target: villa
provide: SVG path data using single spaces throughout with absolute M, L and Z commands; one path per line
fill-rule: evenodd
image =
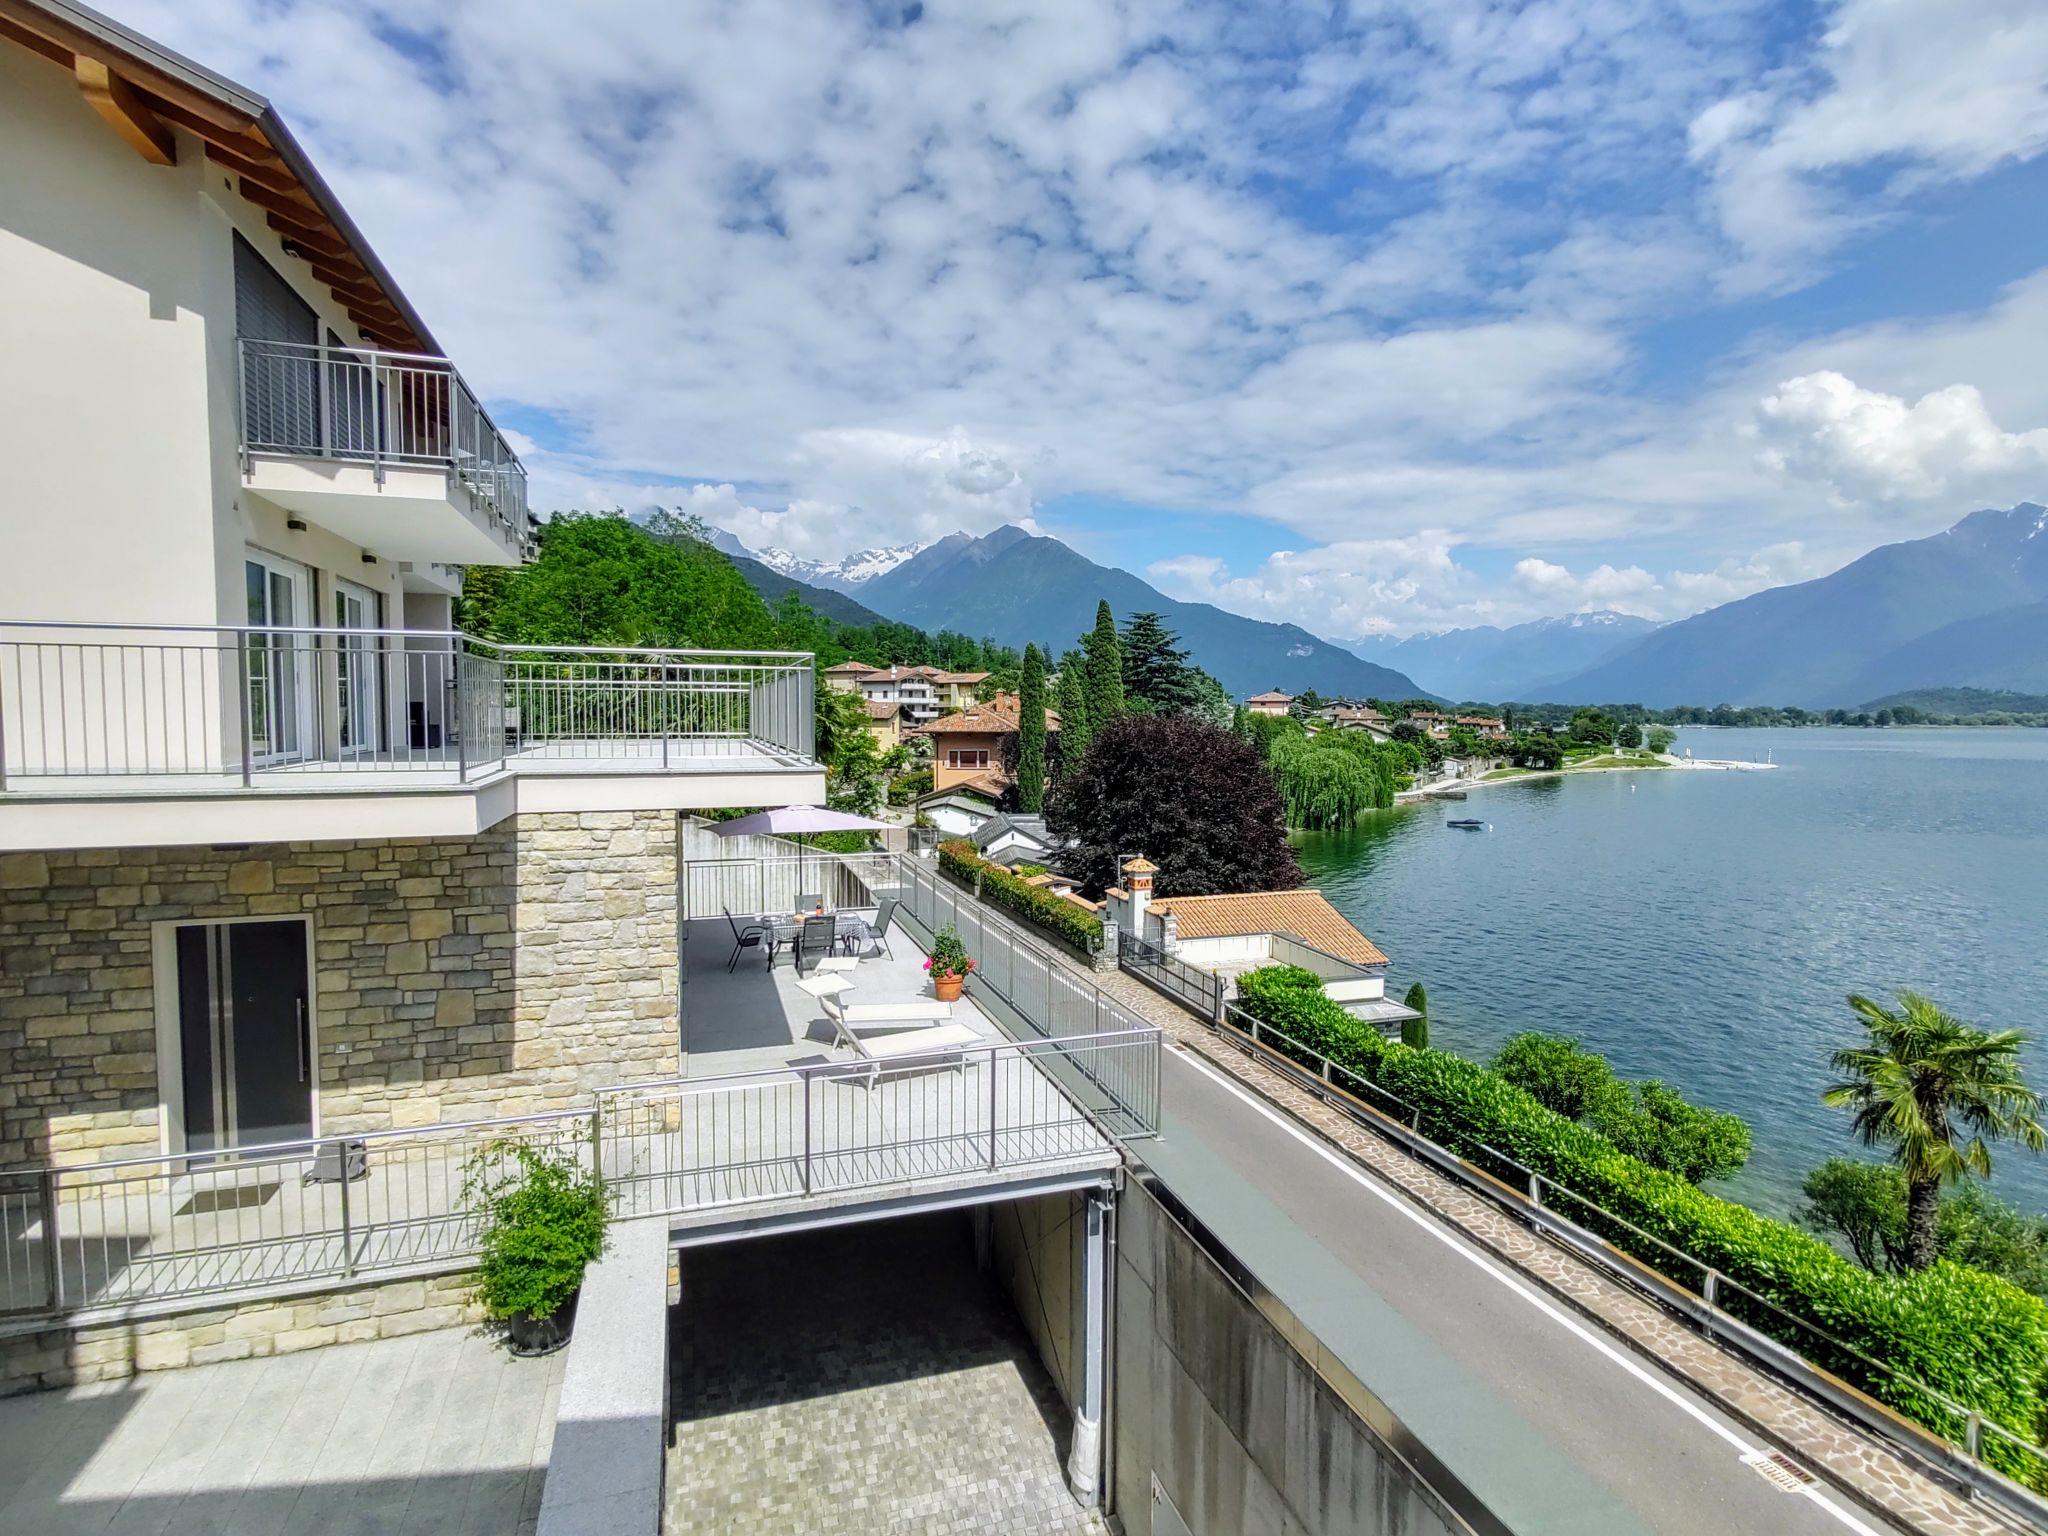
M 962 789 L 982 792 L 993 802 L 1011 785 L 1012 774 L 1006 763 L 1013 759 L 1020 726 L 1021 702 L 1015 694 L 998 694 L 986 702 L 931 721 L 917 730 L 931 741 L 933 750 L 934 796 Z M 1059 727 L 1058 714 L 1047 708 L 1045 718 L 1049 738 L 1056 737 Z
M 827 778 L 814 740 L 821 687 L 859 698 L 878 744 L 932 743 L 928 819 L 1014 866 L 1058 852 L 1042 818 L 995 812 L 1013 773 L 1023 707 L 980 672 L 818 663 L 812 653 L 494 643 L 456 627 L 468 572 L 524 565 L 539 544 L 517 432 L 494 416 L 268 100 L 71 0 L 0 0 L 0 259 L 11 445 L 0 515 L 0 1536 L 74 1530 L 344 1530 L 556 1536 L 947 1530 L 1057 1535 L 1698 1529 L 1831 1536 L 1838 1483 L 1903 1530 L 1992 1530 L 1985 1446 L 2023 1443 L 1974 1409 L 1951 1445 L 1750 1329 L 1740 1272 L 1665 1271 L 1575 1220 L 1549 1175 L 1433 1144 L 1421 1113 L 1230 1005 L 1239 973 L 1275 961 L 1309 969 L 1348 1012 L 1389 1033 L 1417 1016 L 1384 995 L 1388 956 L 1315 890 L 1153 896 L 1154 864 L 1137 854 L 1099 905 L 1055 873 L 994 882 L 966 860 L 817 846 Z M 601 1251 L 512 1323 L 566 1328 L 559 1352 L 517 1357 L 481 1321 L 476 1282 L 495 1208 L 478 1182 L 529 1179 L 536 1158 L 606 1213 Z M 481 136 L 461 162 L 480 206 L 504 172 Z M 368 71 L 387 54 L 338 50 L 291 64 Z M 387 82 L 349 77 L 374 113 Z
M 1122 864 L 1123 885 L 1106 890 L 1103 909 L 1121 933 L 1177 961 L 1221 978 L 1218 1006 L 1234 998 L 1237 975 L 1270 964 L 1289 964 L 1310 970 L 1323 979 L 1323 992 L 1353 1015 L 1392 1035 L 1418 1013 L 1385 997 L 1386 954 L 1315 889 L 1156 898 L 1151 894 L 1157 867 L 1141 855 Z
M 1254 695 L 1246 700 L 1245 707 L 1253 714 L 1273 716 L 1283 716 L 1288 715 L 1294 696 L 1275 690 Z

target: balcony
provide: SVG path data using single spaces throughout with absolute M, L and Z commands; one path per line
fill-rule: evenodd
M 172 1310 L 191 1299 L 321 1289 L 362 1279 L 463 1267 L 474 1258 L 479 1223 L 464 1178 L 480 1156 L 497 1167 L 513 1142 L 596 1165 L 619 1217 L 665 1216 L 675 1232 L 699 1234 L 863 1203 L 972 1195 L 1109 1177 L 1122 1144 L 1158 1133 L 1162 1036 L 994 913 L 964 913 L 983 963 L 956 1015 L 978 1038 L 937 1060 L 872 1071 L 838 1047 L 815 1001 L 800 993 L 788 954 L 771 969 L 755 958 L 728 972 L 729 930 L 722 920 L 690 922 L 680 1003 L 686 1047 L 683 1076 L 600 1088 L 575 1107 L 552 1113 L 339 1135 L 236 1149 L 232 1156 L 184 1154 L 0 1171 L 0 1320 L 81 1312 Z M 897 894 L 905 922 L 892 936 L 896 954 L 860 960 L 857 974 L 867 996 L 914 996 L 926 985 L 918 942 L 953 894 L 915 860 L 857 855 L 837 884 L 849 895 Z M 737 880 L 729 859 L 711 880 Z
M 241 446 L 244 488 L 388 558 L 422 563 L 517 564 L 531 543 L 525 469 L 459 373 L 445 358 L 243 338 L 238 341 Z
M 680 808 L 822 799 L 822 771 L 812 758 L 812 661 L 808 654 L 508 646 L 453 632 L 317 628 L 274 629 L 0 623 L 0 847 L 24 848 L 318 837 L 461 835 L 520 809 Z M 242 810 L 170 821 L 174 808 L 228 801 Z M 602 802 L 561 789 L 566 780 L 610 786 Z M 334 828 L 295 819 L 324 805 Z

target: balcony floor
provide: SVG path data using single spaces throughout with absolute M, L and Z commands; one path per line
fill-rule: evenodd
M 719 774 L 814 766 L 803 759 L 761 743 L 727 738 L 671 740 L 665 754 L 660 744 L 638 739 L 588 738 L 533 744 L 467 768 L 446 752 L 423 753 L 403 761 L 313 759 L 256 765 L 246 787 L 238 765 L 217 773 L 116 773 L 8 774 L 0 799 L 146 798 L 203 795 L 371 794 L 395 791 L 470 791 L 507 775 L 564 776 Z

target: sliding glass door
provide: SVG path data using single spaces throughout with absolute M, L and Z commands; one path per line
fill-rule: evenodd
M 338 703 L 338 743 L 343 755 L 375 754 L 382 747 L 384 730 L 383 641 L 373 633 L 380 628 L 381 607 L 378 595 L 356 584 L 337 578 L 334 583 L 335 627 L 345 632 L 336 638 L 336 664 Z
M 247 616 L 248 725 L 251 760 L 263 765 L 296 760 L 309 755 L 313 734 L 313 670 L 310 637 L 284 632 L 293 626 L 306 626 L 311 620 L 310 581 L 304 567 L 252 549 L 245 557 Z

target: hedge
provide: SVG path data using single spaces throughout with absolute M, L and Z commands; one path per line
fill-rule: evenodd
M 967 841 L 954 839 L 938 845 L 939 866 L 958 882 L 977 892 L 982 900 L 1052 934 L 1087 954 L 1097 953 L 1102 947 L 1102 923 L 1093 913 L 1028 882 L 999 865 L 981 857 Z
M 2048 1359 L 2048 1305 L 1999 1277 L 1945 1260 L 1915 1274 L 1884 1277 L 1863 1268 L 1814 1235 L 1717 1197 L 1620 1151 L 1600 1133 L 1554 1112 L 1495 1072 L 1457 1056 L 1388 1041 L 1323 996 L 1318 978 L 1299 968 L 1274 965 L 1239 977 L 1239 1008 L 1418 1110 L 1424 1135 L 1483 1164 L 1487 1146 L 1621 1218 L 1860 1351 L 1978 1411 L 2032 1444 L 2038 1437 Z M 1954 1412 L 1911 1384 L 1873 1369 L 1755 1303 L 1723 1291 L 1719 1301 L 1728 1311 L 1925 1425 L 1958 1440 L 1965 1427 Z M 1672 1256 L 1560 1194 L 1551 1204 L 1662 1270 L 1673 1268 Z M 1987 1435 L 1985 1458 L 2010 1475 L 2040 1486 L 2039 1461 Z

